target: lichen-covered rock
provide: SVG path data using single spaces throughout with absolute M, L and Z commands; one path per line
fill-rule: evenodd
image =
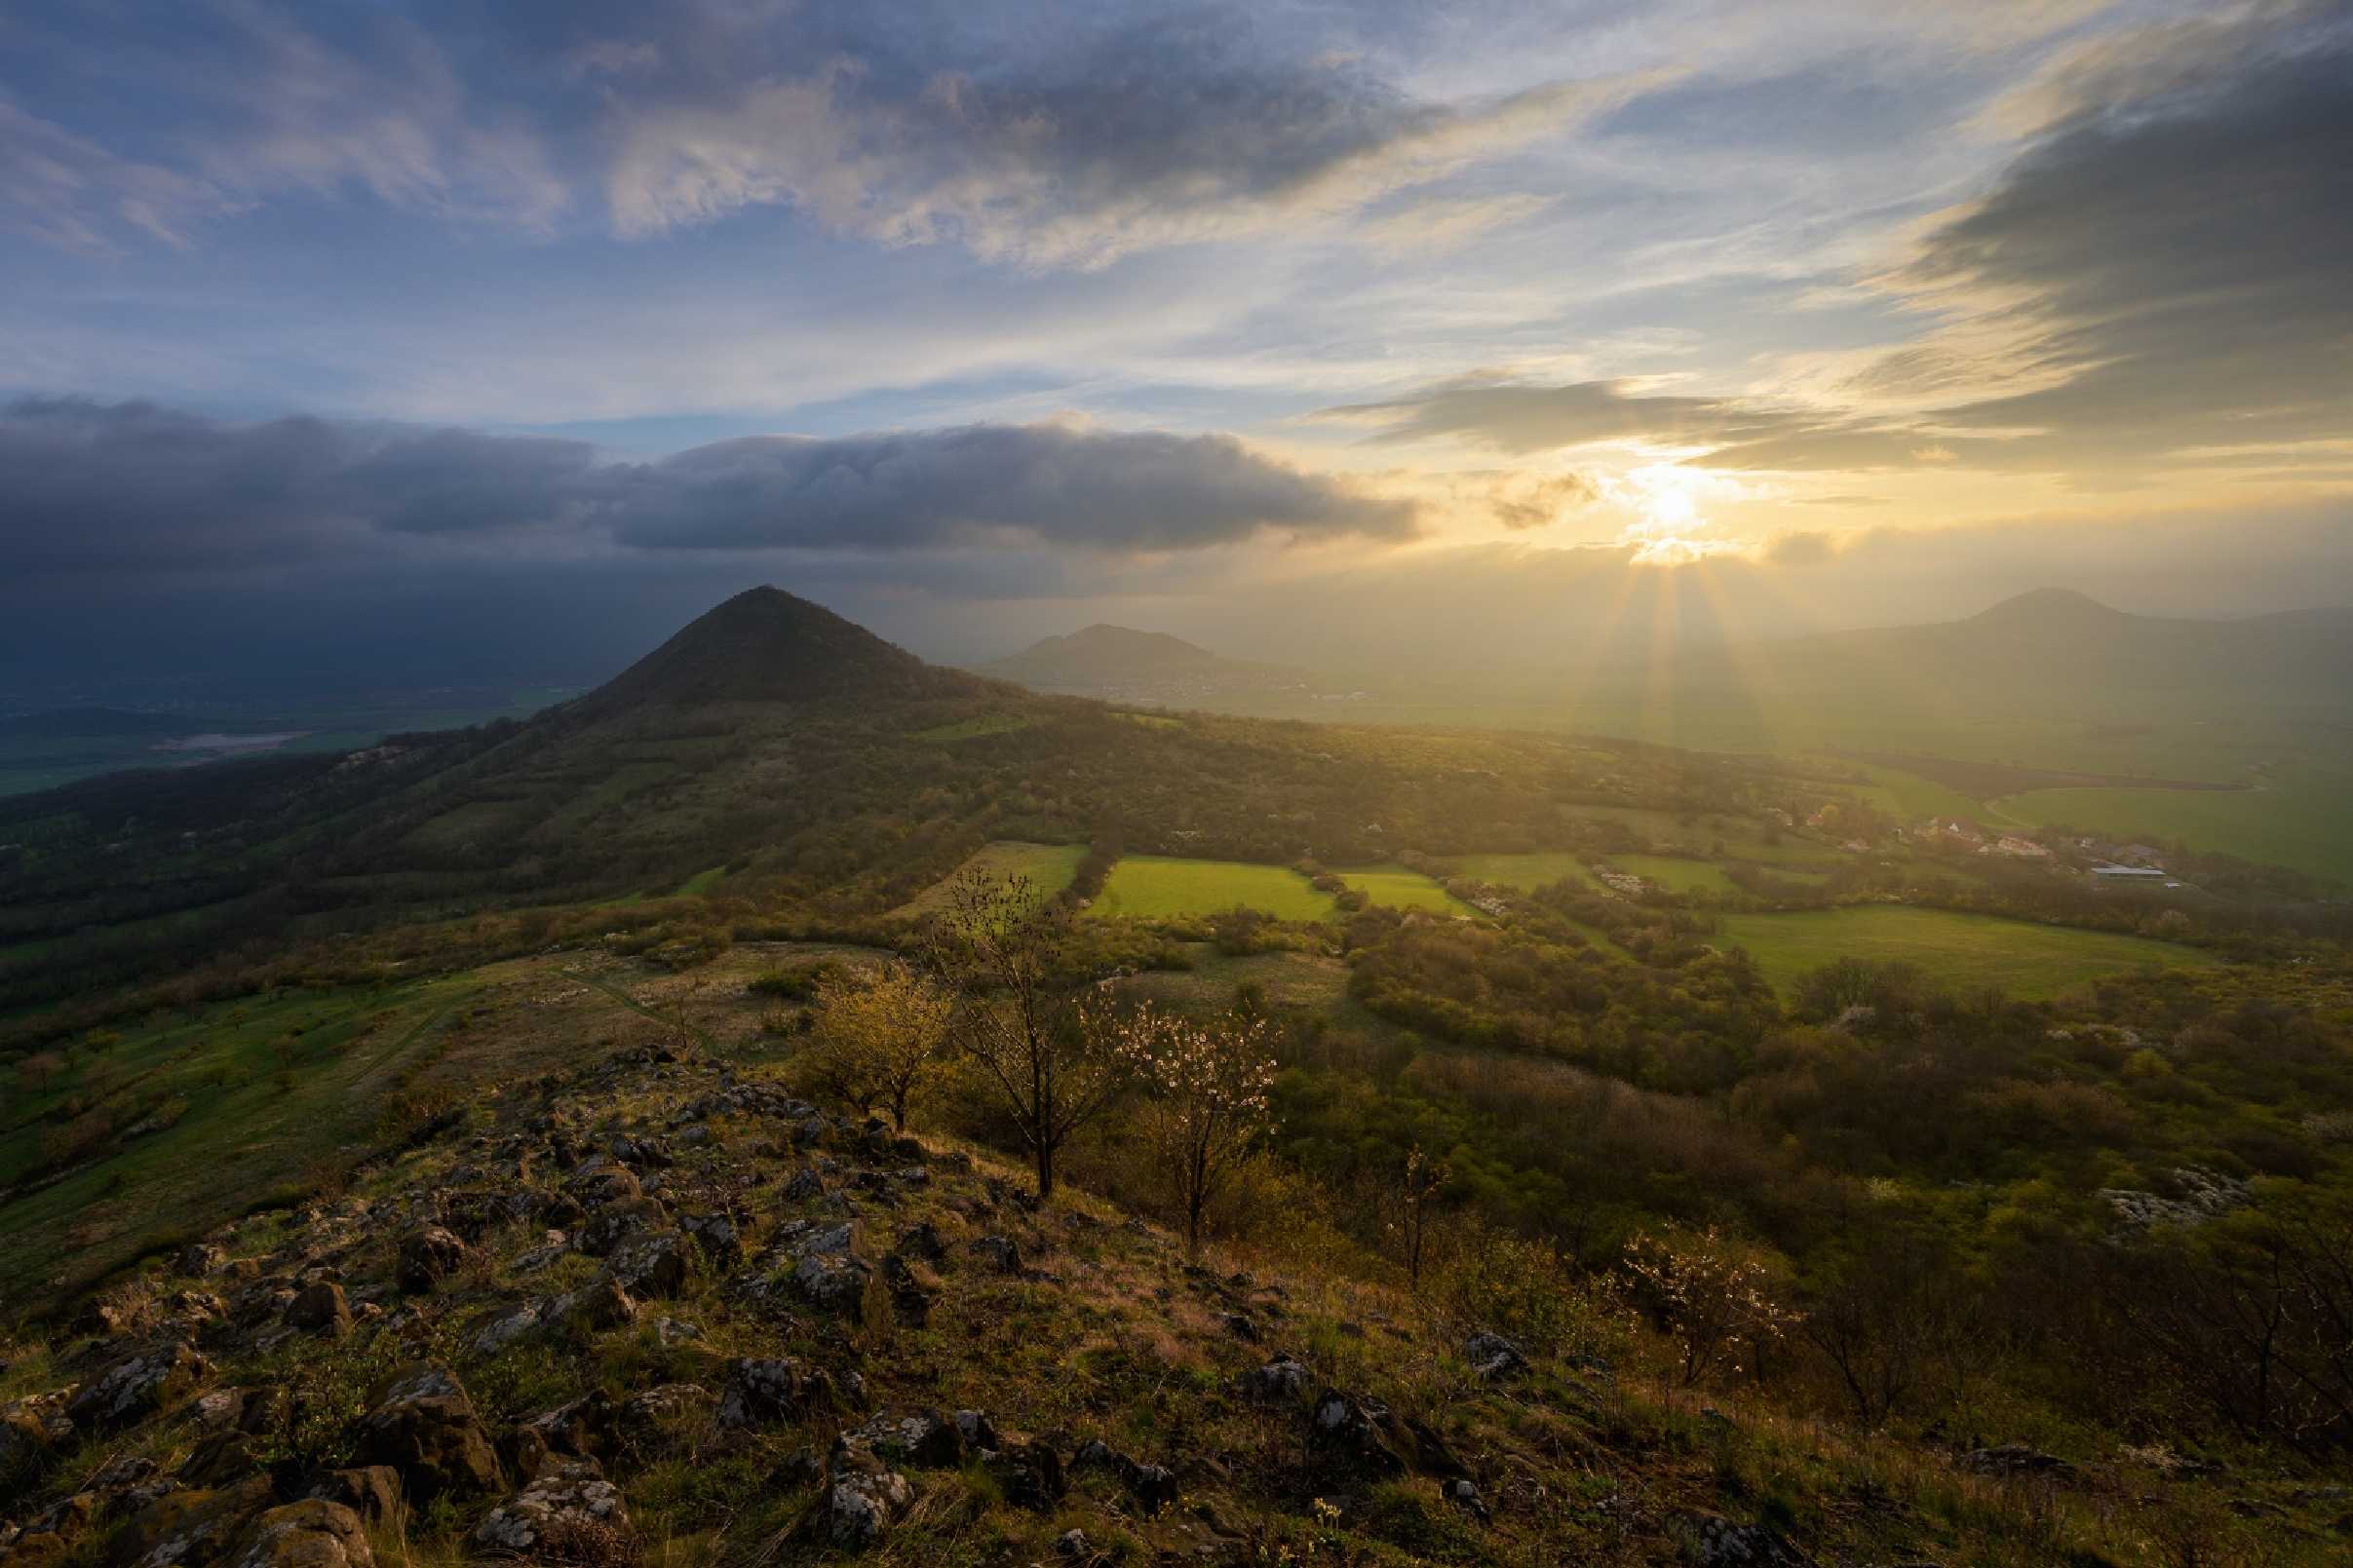
M 328 1472 L 311 1485 L 311 1496 L 345 1507 L 369 1525 L 389 1524 L 399 1520 L 403 1511 L 403 1491 L 400 1473 L 390 1466 L 374 1465 Z
M 635 1320 L 639 1311 L 638 1304 L 619 1280 L 609 1273 L 550 1300 L 540 1311 L 541 1320 L 588 1332 L 619 1327 Z
M 913 1501 L 913 1487 L 862 1441 L 847 1434 L 836 1439 L 828 1461 L 826 1485 L 812 1516 L 819 1534 L 835 1549 L 857 1550 L 871 1547 L 906 1512 Z
M 1271 1405 L 1296 1402 L 1303 1396 L 1312 1379 L 1312 1373 L 1307 1366 L 1288 1355 L 1279 1355 L 1242 1375 L 1242 1393 L 1255 1403 Z
M 396 1282 L 405 1293 L 421 1294 L 432 1291 L 441 1281 L 466 1266 L 476 1256 L 474 1249 L 449 1229 L 434 1224 L 415 1231 L 402 1242 L 397 1258 Z
M 487 1358 L 543 1327 L 543 1308 L 539 1302 L 525 1301 L 509 1307 L 483 1324 L 476 1333 L 472 1343 L 473 1355 Z
M 877 1412 L 851 1434 L 886 1460 L 927 1468 L 939 1468 L 959 1465 L 966 1455 L 965 1437 L 953 1419 L 930 1408 L 900 1406 Z
M 793 1422 L 811 1411 L 838 1405 L 842 1397 L 829 1374 L 790 1358 L 731 1359 L 714 1419 L 721 1428 L 761 1428 Z
M 227 1568 L 372 1568 L 373 1558 L 362 1520 L 352 1510 L 334 1502 L 313 1498 L 268 1510 L 249 1523 L 224 1557 Z
M 501 1476 L 492 1442 L 462 1386 L 447 1369 L 431 1363 L 410 1363 L 388 1381 L 360 1426 L 359 1462 L 387 1465 L 400 1472 L 407 1495 L 422 1504 L 444 1495 L 470 1495 L 495 1489 Z
M 253 1474 L 232 1486 L 216 1489 L 182 1489 L 168 1493 L 138 1510 L 109 1543 L 108 1561 L 115 1568 L 171 1568 L 207 1562 L 220 1554 L 251 1517 L 269 1505 L 273 1494 L 267 1475 Z
M 1155 1514 L 1177 1499 L 1179 1488 L 1175 1473 L 1165 1467 L 1141 1463 L 1099 1440 L 1091 1440 L 1079 1447 L 1070 1464 L 1073 1470 L 1101 1469 L 1116 1475 L 1137 1501 L 1146 1514 Z
M 612 1274 L 631 1293 L 664 1299 L 676 1296 L 684 1286 L 692 1267 L 687 1243 L 677 1232 L 661 1231 L 632 1235 L 611 1249 L 607 1264 Z
M 1480 1377 L 1490 1382 L 1503 1381 L 1526 1371 L 1529 1363 L 1524 1354 L 1515 1342 L 1499 1334 L 1483 1331 L 1472 1334 L 1464 1343 L 1463 1356 Z
M 1745 1525 L 1715 1515 L 1687 1511 L 1670 1520 L 1670 1531 L 1680 1544 L 1684 1557 L 1698 1568 L 1813 1568 L 1813 1559 L 1769 1529 L 1759 1525 Z
M 184 1342 L 175 1341 L 158 1348 L 137 1352 L 115 1360 L 73 1396 L 65 1411 L 76 1427 L 98 1432 L 114 1431 L 133 1424 L 183 1399 L 210 1371 L 210 1364 Z
M 573 1240 L 577 1249 L 592 1256 L 604 1257 L 641 1235 L 665 1231 L 669 1225 L 669 1210 L 659 1198 L 639 1195 L 617 1201 L 598 1208 L 579 1228 Z
M 512 1556 L 539 1556 L 606 1562 L 624 1559 L 632 1526 L 621 1494 L 591 1458 L 564 1458 L 546 1464 L 525 1487 L 488 1514 L 473 1534 L 478 1548 Z
M 2028 1476 L 2060 1477 L 2072 1473 L 2073 1467 L 2063 1459 L 2021 1444 L 2011 1443 L 1974 1450 L 1961 1456 L 1959 1466 L 1975 1473 L 2006 1478 Z
M 681 1221 L 681 1229 L 710 1259 L 720 1265 L 732 1263 L 743 1250 L 740 1230 L 733 1217 L 724 1213 L 688 1216 Z

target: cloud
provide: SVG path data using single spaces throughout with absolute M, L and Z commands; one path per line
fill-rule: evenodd
M 1403 539 L 1413 533 L 1418 510 L 1256 455 L 1230 437 L 1108 431 L 1063 425 L 987 426 L 823 440 L 778 437 L 720 441 L 651 463 L 610 463 L 586 441 L 292 418 L 236 425 L 142 404 L 26 399 L 0 410 L 0 536 L 10 540 L 10 567 L 19 573 L 226 571 L 394 558 L 486 548 L 559 557 L 600 553 L 826 551 L 872 554 L 1061 547 L 1128 555 L 1199 550 L 1261 537 Z
M 1356 210 L 1376 200 L 1522 146 L 1633 96 L 1660 76 L 1554 81 L 1479 101 L 1438 102 L 1414 97 L 1347 58 L 1289 55 L 1240 12 L 1202 9 L 1094 31 L 1081 24 L 1051 57 L 959 59 L 950 28 L 920 66 L 899 60 L 868 36 L 821 62 L 667 100 L 649 96 L 614 105 L 619 150 L 605 181 L 612 222 L 623 235 L 646 235 L 759 206 L 791 205 L 835 231 L 887 245 L 957 244 L 983 259 L 1035 267 L 1099 267 L 1136 249 L 1225 239 Z M 1512 210 L 1489 206 L 1486 223 L 1508 220 Z
M 2343 435 L 2353 389 L 2353 298 L 2344 260 L 2353 250 L 2353 25 L 2314 32 L 2296 29 L 2220 74 L 2191 70 L 2167 77 L 2168 88 L 2102 112 L 2083 111 L 2019 160 L 1984 199 L 1931 231 L 1890 283 L 1916 306 L 1945 314 L 1952 338 L 1998 324 L 2003 347 L 1974 363 L 1981 395 L 1929 410 L 1933 425 L 1990 438 L 2006 464 L 2121 463 L 2173 457 L 2200 444 L 2327 440 Z M 1909 366 L 1897 360 L 1872 367 L 1876 387 L 1901 388 Z
M 133 232 L 175 248 L 185 248 L 193 224 L 234 210 L 234 204 L 211 183 L 153 164 L 119 157 L 94 142 L 0 98 L 0 224 L 70 251 L 104 255 L 120 250 Z

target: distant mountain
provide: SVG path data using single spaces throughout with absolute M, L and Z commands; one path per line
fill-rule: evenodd
M 713 608 L 609 682 L 569 707 L 570 712 L 597 715 L 648 706 L 687 707 L 714 703 L 812 702 L 847 698 L 919 698 L 966 695 L 984 690 L 984 684 L 968 673 L 935 667 L 819 605 L 771 586 L 747 591 Z
M 2353 671 L 2353 607 L 2216 620 L 2146 616 L 2121 611 L 2074 591 L 2046 588 L 2013 597 L 1971 617 L 1953 622 L 1835 633 L 1796 640 L 1774 650 L 1770 661 L 1784 676 L 1894 681 L 1950 691 L 2014 690 L 2030 699 L 2064 693 L 2084 702 L 2112 696 L 2167 694 L 2280 708 L 2342 703 Z
M 12 718 L 0 718 L 0 737 L 34 739 L 71 738 L 76 739 L 128 736 L 185 734 L 202 726 L 185 716 L 99 707 L 83 707 L 49 710 Z
M 1069 635 L 1047 637 L 1017 654 L 977 668 L 982 673 L 1046 691 L 1158 701 L 1179 701 L 1223 693 L 1300 685 L 1307 680 L 1306 672 L 1289 667 L 1232 660 L 1175 636 L 1099 623 Z

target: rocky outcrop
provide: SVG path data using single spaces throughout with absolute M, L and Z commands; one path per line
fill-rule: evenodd
M 475 1249 L 447 1228 L 434 1224 L 415 1231 L 402 1242 L 398 1255 L 395 1280 L 400 1289 L 407 1294 L 422 1294 L 432 1291 L 442 1281 L 464 1267 L 477 1256 Z
M 913 1504 L 913 1487 L 860 1439 L 846 1433 L 835 1440 L 828 1459 L 824 1489 L 810 1517 L 814 1532 L 834 1549 L 860 1551 L 875 1545 Z
M 186 1397 L 210 1371 L 210 1363 L 184 1342 L 175 1341 L 116 1359 L 71 1398 L 65 1413 L 77 1428 L 97 1432 L 114 1431 L 138 1422 Z
M 358 1458 L 362 1464 L 383 1464 L 400 1472 L 407 1496 L 422 1504 L 444 1495 L 467 1496 L 494 1490 L 500 1482 L 500 1470 L 491 1440 L 463 1388 L 445 1368 L 430 1363 L 412 1363 L 389 1380 L 361 1423 Z
M 714 1419 L 720 1428 L 763 1428 L 794 1422 L 810 1412 L 835 1407 L 843 1402 L 843 1394 L 829 1374 L 789 1358 L 738 1358 L 730 1361 Z
M 485 1516 L 473 1535 L 477 1548 L 514 1557 L 544 1557 L 595 1563 L 626 1562 L 633 1554 L 631 1522 L 621 1494 L 592 1458 L 561 1458 L 545 1464 L 524 1487 Z
M 227 1568 L 373 1568 L 374 1560 L 362 1519 L 352 1510 L 334 1502 L 315 1499 L 297 1502 L 271 1509 L 250 1521 L 224 1556 Z

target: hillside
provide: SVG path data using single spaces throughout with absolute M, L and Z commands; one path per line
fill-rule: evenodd
M 906 1137 L 802 1100 L 788 1072 L 754 1053 L 715 1056 L 643 1023 L 635 1042 L 473 1097 L 334 1190 L 193 1235 L 61 1326 L 10 1344 L 0 1383 L 10 1565 L 207 1563 L 269 1568 L 485 1557 L 570 1563 L 1024 1562 L 1778 1564 L 2139 1562 L 2150 1534 L 2288 1564 L 2328 1559 L 2332 1493 L 2265 1472 L 2187 1479 L 2160 1448 L 2080 1469 L 2028 1447 L 1963 1442 L 1913 1450 L 1791 1419 L 1743 1393 L 1666 1393 L 1672 1363 L 1605 1308 L 1541 1299 L 1507 1248 L 1416 1293 L 1276 1249 L 1190 1261 L 1166 1229 L 1093 1198 L 1034 1210 L 1015 1170 L 955 1136 Z
M 1046 637 L 1019 653 L 977 667 L 982 673 L 1040 690 L 1130 701 L 1148 701 L 1181 706 L 1190 701 L 1300 687 L 1309 679 L 1304 671 L 1277 665 L 1234 661 L 1173 635 L 1099 624 L 1066 635 Z

